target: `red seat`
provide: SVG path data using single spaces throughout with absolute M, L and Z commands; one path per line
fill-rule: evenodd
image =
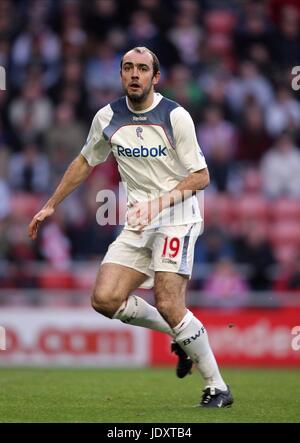
M 241 220 L 245 219 L 266 220 L 269 218 L 269 203 L 263 197 L 256 195 L 245 195 L 237 199 L 232 200 L 233 210 L 236 219 L 240 219 Z
M 52 269 L 47 271 L 43 271 L 39 277 L 39 286 L 45 289 L 74 289 L 74 280 L 73 276 L 70 271 L 63 271 L 55 269 Z
M 98 262 L 94 264 L 89 262 L 89 266 L 82 267 L 81 269 L 77 269 L 74 273 L 74 286 L 78 289 L 90 290 L 93 286 L 99 265 Z
M 236 17 L 232 12 L 224 10 L 213 10 L 205 14 L 205 22 L 208 32 L 211 33 L 230 34 L 235 26 L 236 21 Z
M 281 244 L 283 245 L 278 245 L 274 248 L 275 256 L 278 262 L 281 266 L 284 266 L 289 265 L 294 262 L 299 252 L 299 250 L 297 246 L 290 244 Z
M 272 203 L 271 208 L 271 213 L 273 218 L 278 221 L 281 220 L 292 221 L 296 221 L 300 222 L 300 202 L 299 200 L 289 199 L 285 198 L 287 199 L 281 199 Z
M 299 223 L 291 221 L 281 221 L 283 222 L 278 222 L 271 225 L 269 229 L 269 238 L 275 248 L 281 246 L 286 246 L 290 245 L 296 247 L 300 247 L 300 227 Z
M 13 193 L 11 197 L 11 211 L 14 216 L 17 216 L 31 218 L 42 206 L 42 202 L 40 197 L 35 195 L 21 192 Z
M 204 200 L 204 223 L 208 224 L 217 220 L 224 223 L 229 223 L 232 218 L 232 211 L 231 198 L 224 194 L 214 194 L 206 195 L 205 193 Z

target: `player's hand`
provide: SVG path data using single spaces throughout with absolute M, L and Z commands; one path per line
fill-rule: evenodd
M 40 225 L 43 221 L 54 213 L 54 208 L 48 207 L 50 208 L 44 208 L 35 215 L 29 225 L 28 230 L 28 234 L 31 239 L 34 240 L 36 239 L 38 230 Z
M 141 231 L 158 215 L 159 211 L 159 199 L 149 200 L 135 203 L 130 205 L 127 215 L 127 222 L 131 227 Z

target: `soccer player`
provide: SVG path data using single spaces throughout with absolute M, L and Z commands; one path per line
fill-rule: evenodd
M 121 61 L 121 80 L 126 95 L 99 110 L 94 117 L 86 142 L 81 152 L 69 166 L 56 190 L 42 209 L 33 218 L 29 226 L 29 236 L 35 240 L 41 222 L 53 214 L 58 204 L 87 178 L 93 167 L 105 161 L 111 151 L 115 157 L 122 180 L 128 187 L 128 207 L 125 228 L 108 249 L 97 275 L 92 297 L 92 306 L 99 313 L 113 319 L 118 319 L 123 322 L 164 332 L 173 338 L 172 350 L 178 355 L 177 375 L 182 378 L 189 372 L 193 363 L 197 367 L 205 382 L 205 388 L 199 404 L 204 407 L 228 407 L 234 402 L 229 387 L 225 383 L 220 373 L 203 324 L 185 307 L 185 297 L 188 280 L 191 275 L 195 242 L 201 230 L 202 220 L 195 194 L 197 190 L 203 190 L 209 183 L 209 175 L 204 157 L 198 145 L 193 122 L 188 112 L 178 104 L 153 91 L 160 78 L 159 62 L 155 54 L 144 47 L 136 47 L 125 54 Z M 139 287 L 153 287 L 154 284 L 155 308 L 131 292 Z

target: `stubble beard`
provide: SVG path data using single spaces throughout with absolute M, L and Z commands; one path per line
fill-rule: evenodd
M 145 88 L 142 92 L 138 93 L 139 92 L 133 93 L 129 93 L 127 88 L 126 90 L 126 94 L 132 103 L 140 103 L 144 101 L 147 97 L 149 94 L 151 90 L 152 84 L 149 85 L 149 86 Z

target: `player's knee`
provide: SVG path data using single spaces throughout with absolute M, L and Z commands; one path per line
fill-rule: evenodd
M 96 297 L 93 295 L 91 299 L 91 304 L 94 310 L 99 313 L 107 317 L 111 318 L 113 314 L 111 312 L 110 305 L 105 301 Z
M 94 309 L 99 313 L 107 317 L 112 318 L 114 314 L 119 307 L 120 303 L 119 299 L 112 296 L 112 294 L 105 293 L 104 291 L 100 291 L 95 289 L 92 295 L 91 300 L 91 304 Z

